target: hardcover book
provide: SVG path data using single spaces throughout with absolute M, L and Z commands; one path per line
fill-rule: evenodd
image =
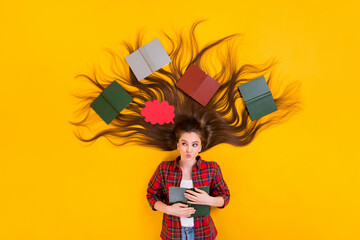
M 206 106 L 210 100 L 215 94 L 218 89 L 219 89 L 220 85 L 219 83 L 204 72 L 199 68 L 192 63 L 175 85 L 195 100 L 204 106 Z
M 129 65 L 132 71 L 138 80 L 139 81 L 143 79 L 166 65 L 171 62 L 171 60 L 168 55 L 166 51 L 158 39 L 156 39 L 141 47 L 135 51 L 125 58 Z
M 258 78 L 246 83 L 239 86 L 239 90 L 245 102 L 248 111 L 250 115 L 251 120 L 255 120 L 260 118 L 277 110 L 276 104 L 275 103 L 271 92 L 266 82 L 265 78 L 262 76 Z
M 133 101 L 132 97 L 114 80 L 107 88 L 103 90 L 99 96 L 91 103 L 90 107 L 95 110 L 96 113 L 108 124 L 129 104 Z
M 169 187 L 169 202 L 170 204 L 181 203 L 186 204 L 190 207 L 191 207 L 195 208 L 196 212 L 195 213 L 191 215 L 191 217 L 204 216 L 210 215 L 209 214 L 210 208 L 211 207 L 207 205 L 203 205 L 193 204 L 187 203 L 188 199 L 186 198 L 184 194 L 186 190 L 190 190 L 195 191 L 194 188 L 189 188 L 173 187 Z M 204 186 L 202 187 L 196 187 L 208 193 L 209 195 L 209 186 Z

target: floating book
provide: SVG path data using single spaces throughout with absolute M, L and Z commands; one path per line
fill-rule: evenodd
M 190 207 L 193 207 L 196 211 L 195 213 L 190 216 L 192 217 L 201 216 L 205 216 L 209 215 L 210 207 L 207 205 L 203 205 L 193 204 L 187 203 L 188 199 L 184 196 L 184 194 L 186 190 L 190 190 L 195 191 L 194 188 L 189 188 L 173 187 L 169 187 L 169 202 L 170 204 L 181 203 L 186 204 Z M 196 187 L 208 193 L 209 195 L 209 186 L 204 186 L 202 187 Z
M 262 76 L 258 78 L 246 83 L 239 86 L 239 90 L 245 102 L 248 111 L 252 120 L 255 120 L 260 118 L 277 110 L 273 97 L 264 77 Z
M 90 107 L 94 109 L 97 114 L 108 124 L 115 118 L 116 118 L 121 111 L 133 100 L 131 96 L 115 81 L 114 81 L 91 103 Z
M 143 79 L 164 66 L 172 62 L 167 53 L 157 38 L 149 43 L 141 47 L 137 50 L 125 58 L 129 65 L 132 71 L 138 80 L 139 81 Z
M 218 89 L 219 89 L 220 85 L 217 81 L 212 78 L 195 65 L 191 64 L 176 84 L 176 86 L 182 90 L 191 97 L 205 107 L 210 100 L 215 94 Z

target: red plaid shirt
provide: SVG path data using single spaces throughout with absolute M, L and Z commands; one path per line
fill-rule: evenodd
M 182 171 L 178 163 L 180 156 L 175 161 L 164 161 L 158 166 L 148 185 L 147 194 L 147 200 L 154 211 L 154 204 L 158 201 L 164 202 L 165 204 L 169 205 L 169 187 L 174 186 L 179 187 L 182 179 Z M 219 208 L 223 208 L 229 203 L 230 193 L 222 175 L 219 165 L 215 162 L 209 162 L 202 160 L 200 156 L 197 156 L 197 162 L 193 168 L 192 173 L 192 178 L 194 187 L 206 186 L 210 186 L 210 196 L 220 196 L 224 198 L 224 206 Z M 194 217 L 195 237 L 198 240 L 215 240 L 217 233 L 217 231 L 210 215 L 208 216 Z M 164 240 L 181 240 L 181 226 L 180 217 L 169 215 L 164 213 L 163 218 L 162 229 L 160 237 Z

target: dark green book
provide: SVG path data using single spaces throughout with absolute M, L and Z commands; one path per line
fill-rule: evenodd
M 189 188 L 173 187 L 169 187 L 169 202 L 171 205 L 177 203 L 181 203 L 186 204 L 190 207 L 193 207 L 196 211 L 195 213 L 191 215 L 191 217 L 204 216 L 210 215 L 209 214 L 210 208 L 211 207 L 207 205 L 203 205 L 193 204 L 187 203 L 188 199 L 184 196 L 184 194 L 186 190 L 190 190 L 195 191 L 194 188 Z M 196 187 L 208 193 L 209 195 L 209 186 L 204 186 L 202 187 Z
M 244 100 L 251 119 L 254 120 L 258 119 L 277 110 L 276 104 L 275 103 L 271 92 L 266 82 L 265 78 L 262 76 L 251 81 L 241 85 L 238 87 L 241 94 Z
M 132 102 L 132 98 L 115 80 L 91 103 L 90 107 L 94 109 L 97 114 L 108 124 L 114 119 L 118 116 L 118 115 L 126 106 Z

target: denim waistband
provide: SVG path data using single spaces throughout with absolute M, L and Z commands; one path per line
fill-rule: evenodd
M 186 227 L 182 226 L 182 229 L 186 231 L 193 230 L 194 228 L 194 226 L 190 227 Z

